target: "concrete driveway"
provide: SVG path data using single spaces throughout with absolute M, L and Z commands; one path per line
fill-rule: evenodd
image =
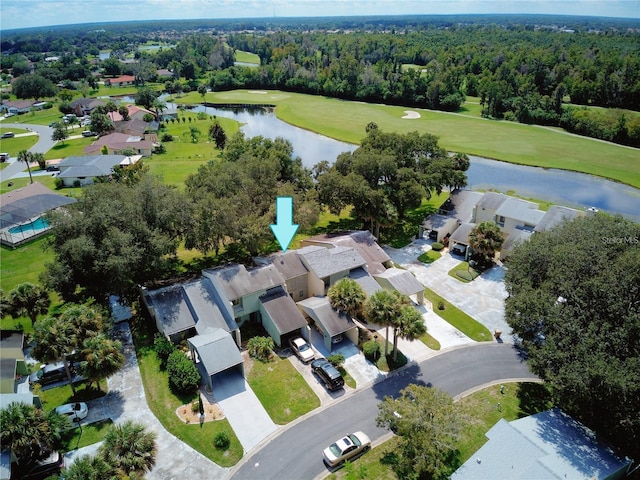
M 213 394 L 205 393 L 211 403 L 217 402 L 234 431 L 244 449 L 245 453 L 250 451 L 257 445 L 271 434 L 277 430 L 277 425 L 273 422 L 244 377 L 240 373 L 230 372 L 216 375 L 213 379 Z

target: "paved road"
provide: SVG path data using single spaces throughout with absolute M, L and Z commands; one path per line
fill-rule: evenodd
M 253 455 L 243 459 L 241 463 L 229 472 L 228 478 L 239 479 L 261 479 L 296 480 L 302 478 L 315 478 L 328 472 L 321 459 L 322 449 L 341 436 L 352 431 L 363 430 L 376 442 L 389 432 L 374 425 L 378 403 L 387 395 L 397 396 L 398 391 L 411 383 L 437 387 L 446 391 L 454 397 L 488 384 L 510 380 L 537 380 L 513 346 L 509 344 L 483 343 L 469 346 L 458 347 L 416 364 L 412 364 L 370 387 L 348 396 L 342 401 L 317 413 L 305 417 L 288 428 L 281 430 Z
M 38 141 L 28 150 L 33 153 L 46 153 L 58 142 L 51 140 L 53 129 L 47 126 L 40 125 L 24 124 L 16 123 L 18 124 L 2 122 L 1 124 L 3 128 L 28 129 L 38 134 Z M 12 178 L 26 169 L 26 165 L 21 162 L 15 161 L 0 171 L 0 181 L 4 181 Z

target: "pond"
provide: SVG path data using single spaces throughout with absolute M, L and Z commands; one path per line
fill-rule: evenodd
M 640 190 L 632 187 L 591 175 L 554 169 L 548 169 L 517 165 L 470 155 L 471 164 L 468 174 L 468 188 L 479 190 L 491 189 L 505 193 L 512 192 L 520 196 L 546 200 L 558 204 L 576 208 L 594 208 L 613 213 L 619 213 L 636 221 L 640 221 Z M 277 118 L 272 109 L 254 108 L 218 108 L 199 106 L 193 110 L 206 112 L 210 114 L 234 119 L 244 124 L 241 128 L 245 135 L 251 137 L 260 135 L 268 138 L 283 137 L 292 143 L 295 155 L 300 156 L 304 166 L 311 168 L 321 160 L 326 160 L 333 163 L 339 154 L 346 151 L 354 151 L 358 146 L 342 142 L 293 126 Z

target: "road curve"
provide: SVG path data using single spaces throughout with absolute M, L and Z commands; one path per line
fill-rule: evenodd
M 328 472 L 321 459 L 321 450 L 345 433 L 361 430 L 365 431 L 374 443 L 389 432 L 374 425 L 378 410 L 377 405 L 386 395 L 397 396 L 401 389 L 412 383 L 440 388 L 454 397 L 489 384 L 517 379 L 521 381 L 540 381 L 529 370 L 527 365 L 517 350 L 511 344 L 481 343 L 451 349 L 417 363 L 411 364 L 378 383 L 359 391 L 320 411 L 313 412 L 276 433 L 258 450 L 229 471 L 227 478 L 238 479 L 261 479 L 295 480 L 303 478 L 312 479 Z

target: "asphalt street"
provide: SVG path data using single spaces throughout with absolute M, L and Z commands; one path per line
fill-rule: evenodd
M 416 364 L 411 364 L 372 386 L 347 396 L 341 401 L 317 413 L 308 415 L 270 437 L 256 453 L 244 459 L 230 471 L 226 478 L 260 480 L 274 479 L 283 480 L 311 479 L 330 473 L 321 458 L 322 449 L 346 433 L 362 430 L 369 435 L 374 443 L 388 433 L 385 429 L 378 428 L 375 424 L 378 403 L 387 395 L 396 396 L 401 389 L 412 383 L 439 388 L 454 396 L 488 385 L 511 380 L 536 381 L 537 377 L 531 373 L 515 347 L 510 344 L 483 343 L 455 348 Z
M 19 129 L 26 129 L 38 133 L 38 141 L 28 150 L 33 153 L 46 153 L 58 142 L 51 140 L 53 129 L 47 126 L 39 125 L 1 122 L 2 127 L 8 129 L 12 128 Z M 12 163 L 0 171 L 0 181 L 7 180 L 20 173 L 26 169 L 26 164 L 17 161 L 13 161 Z

